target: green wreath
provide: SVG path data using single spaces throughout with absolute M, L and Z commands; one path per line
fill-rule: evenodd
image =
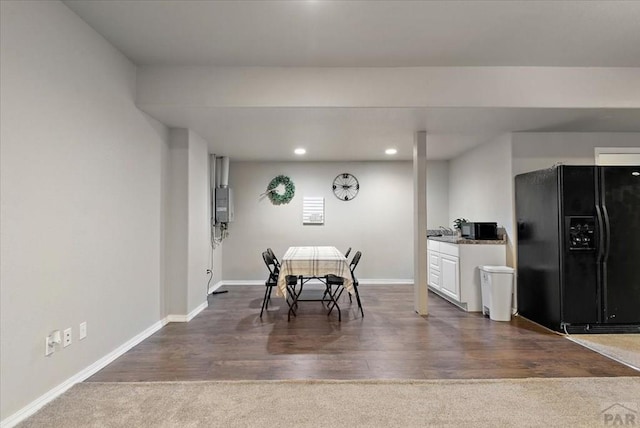
M 267 188 L 266 192 L 273 205 L 287 204 L 291 201 L 295 193 L 295 186 L 293 182 L 289 177 L 283 175 L 279 175 L 272 179 Z M 278 193 L 277 188 L 282 184 L 285 190 L 283 194 Z

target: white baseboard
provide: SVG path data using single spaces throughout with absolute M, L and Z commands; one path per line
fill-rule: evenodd
M 17 412 L 0 422 L 0 428 L 9 428 L 13 427 L 35 413 L 45 405 L 62 394 L 75 384 L 83 381 L 96 373 L 135 346 L 159 330 L 166 324 L 165 319 L 157 322 L 100 359 L 47 392 Z
M 407 279 L 359 279 L 359 284 L 364 285 L 413 285 L 415 281 L 411 278 Z M 216 283 L 216 288 L 223 286 L 246 285 L 257 285 L 264 286 L 264 280 L 224 280 Z
M 172 314 L 168 315 L 164 318 L 165 324 L 171 322 L 188 322 L 201 312 L 203 310 L 208 307 L 208 302 L 206 301 L 200 305 L 188 314 L 186 315 L 180 315 Z
M 214 284 L 208 287 L 208 294 L 210 294 L 214 291 L 215 291 L 224 285 L 223 281 L 219 281 Z
M 219 282 L 222 286 L 246 285 L 257 285 L 264 286 L 265 284 L 265 280 L 224 280 Z
M 208 306 L 208 302 L 205 301 L 187 315 L 169 315 L 132 338 L 108 354 L 47 392 L 29 404 L 0 422 L 0 428 L 11 428 L 35 413 L 45 405 L 66 391 L 75 384 L 83 381 L 96 373 L 135 346 L 159 330 L 169 322 L 188 322 Z M 413 279 L 359 279 L 360 284 L 367 285 L 382 285 L 413 284 Z M 227 280 L 218 282 L 209 289 L 209 293 L 223 286 L 244 285 L 257 285 L 264 286 L 264 280 Z
M 362 279 L 358 279 L 360 285 L 413 285 L 414 283 L 413 278 L 405 279 Z

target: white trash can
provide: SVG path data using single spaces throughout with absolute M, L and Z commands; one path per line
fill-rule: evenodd
M 506 266 L 480 266 L 482 305 L 482 313 L 485 314 L 488 312 L 491 320 L 500 321 L 510 321 L 511 317 L 512 307 L 513 277 L 514 269 Z

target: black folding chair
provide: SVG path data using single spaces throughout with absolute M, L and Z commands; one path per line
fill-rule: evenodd
M 327 284 L 327 279 L 325 276 L 325 285 L 327 285 L 326 291 L 325 292 L 323 296 L 323 299 L 326 298 L 326 297 L 328 293 L 332 293 L 332 286 L 329 284 Z M 347 259 L 352 249 L 350 246 L 344 254 L 344 257 Z M 351 297 L 350 300 L 351 302 Z
M 260 315 L 262 317 L 263 312 L 268 306 L 269 300 L 270 302 L 271 291 L 273 287 L 277 286 L 277 284 L 279 273 L 279 264 L 276 263 L 276 259 L 271 256 L 269 249 L 261 254 L 269 272 L 269 276 L 265 282 L 265 293 L 262 304 Z M 297 277 L 293 276 L 287 276 L 286 278 L 288 293 L 290 295 L 295 292 L 295 287 L 297 283 Z M 290 296 L 287 296 L 287 303 L 289 303 Z
M 277 268 L 279 269 L 280 267 L 280 263 L 275 254 L 271 248 L 267 248 L 266 250 L 272 258 L 275 263 Z
M 358 306 L 360 310 L 362 317 L 364 317 L 364 313 L 359 294 L 358 286 L 359 284 L 354 272 L 360 260 L 362 252 L 357 251 L 354 256 L 350 263 L 349 268 L 353 281 L 353 285 L 356 297 Z M 331 274 L 326 276 L 327 286 L 329 287 L 333 286 L 337 286 L 333 296 L 333 300 L 337 301 L 342 294 L 344 290 L 344 278 Z M 329 310 L 330 314 L 336 304 L 333 304 Z M 349 296 L 351 300 L 351 295 L 349 295 Z

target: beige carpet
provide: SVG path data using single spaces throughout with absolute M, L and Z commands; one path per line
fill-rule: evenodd
M 82 383 L 75 386 L 19 426 L 24 427 L 421 427 L 429 426 L 517 427 L 602 427 L 606 417 L 622 412 L 632 414 L 640 409 L 640 377 L 615 378 L 569 378 L 547 379 L 396 381 L 242 381 L 131 383 Z
M 570 340 L 615 360 L 619 361 L 640 371 L 640 334 L 602 334 L 584 335 L 580 335 L 575 335 L 567 336 Z M 640 427 L 640 419 L 638 424 Z

